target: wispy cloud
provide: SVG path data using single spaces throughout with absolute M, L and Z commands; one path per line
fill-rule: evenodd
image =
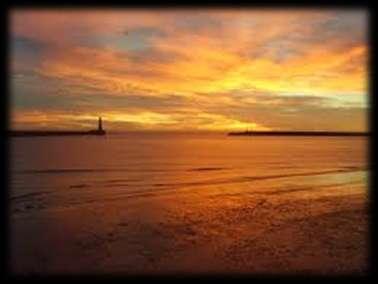
M 12 123 L 13 127 L 53 127 L 58 118 L 67 120 L 67 126 L 78 126 L 73 117 L 83 117 L 83 122 L 100 113 L 118 128 L 131 129 L 197 129 L 224 130 L 244 128 L 283 128 L 366 129 L 367 66 L 368 48 L 366 36 L 367 30 L 367 13 L 362 10 L 204 10 L 121 10 L 113 11 L 83 10 L 14 10 L 11 14 L 11 49 Z M 330 119 L 324 119 L 318 113 L 328 113 Z M 353 122 L 347 117 L 353 117 Z

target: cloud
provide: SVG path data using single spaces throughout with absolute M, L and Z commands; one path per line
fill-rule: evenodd
M 111 11 L 89 10 L 14 10 L 11 14 L 11 64 L 12 106 L 14 112 L 31 113 L 41 118 L 40 113 L 48 113 L 55 118 L 70 110 L 96 116 L 95 112 L 104 113 L 117 127 L 178 129 L 183 126 L 189 129 L 281 128 L 290 127 L 302 128 L 320 124 L 316 121 L 320 116 L 310 114 L 322 110 L 338 121 L 327 123 L 331 127 L 346 127 L 353 124 L 363 128 L 364 124 L 362 117 L 366 110 L 366 99 L 368 91 L 367 71 L 368 48 L 366 36 L 367 28 L 367 13 L 362 10 L 229 10 L 123 10 Z M 24 125 L 27 121 L 20 114 L 13 119 L 15 125 Z M 357 122 L 351 124 L 346 115 L 350 109 Z M 37 119 L 25 115 L 38 126 Z M 43 118 L 40 123 L 49 123 Z
M 189 114 L 177 113 L 166 114 L 157 112 L 143 111 L 129 113 L 114 111 L 109 111 L 103 117 L 106 124 L 113 130 L 123 130 L 126 128 L 134 130 L 173 130 L 180 131 L 203 130 L 209 130 L 216 131 L 253 129 L 258 130 L 268 130 L 268 128 L 252 122 L 248 122 L 230 118 L 222 115 L 198 112 Z M 75 112 L 45 111 L 19 111 L 12 114 L 11 128 L 29 128 L 38 123 L 40 129 L 51 128 L 52 124 L 57 129 L 68 129 L 73 126 L 90 129 L 95 127 L 98 116 L 98 112 Z

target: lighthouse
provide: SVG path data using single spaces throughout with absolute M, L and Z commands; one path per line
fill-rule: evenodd
M 98 130 L 99 132 L 103 132 L 102 123 L 102 119 L 103 118 L 99 117 L 98 124 Z
M 105 133 L 105 130 L 103 130 L 102 123 L 102 119 L 100 116 L 98 119 L 98 128 L 95 130 L 90 130 L 88 133 L 95 135 L 105 135 L 106 131 Z

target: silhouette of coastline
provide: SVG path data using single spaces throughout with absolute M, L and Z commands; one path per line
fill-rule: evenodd
M 231 136 L 368 136 L 371 134 L 367 132 L 344 132 L 322 131 L 245 131 L 243 132 L 229 132 L 228 135 Z
M 8 135 L 16 137 L 24 137 L 45 136 L 70 136 L 91 135 L 105 135 L 106 133 L 102 126 L 102 119 L 103 118 L 99 117 L 98 124 L 98 128 L 94 130 L 84 131 L 54 131 L 32 130 L 14 130 L 8 131 Z

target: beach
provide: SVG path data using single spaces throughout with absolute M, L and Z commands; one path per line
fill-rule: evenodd
M 241 9 L 223 6 L 183 7 L 175 6 L 155 10 L 150 7 L 73 7 L 12 7 L 6 15 L 9 20 L 8 93 L 6 139 L 8 186 L 6 192 L 7 271 L 13 276 L 90 276 L 110 278 L 118 276 L 233 276 L 265 278 L 285 276 L 303 278 L 318 276 L 343 277 L 366 276 L 370 273 L 371 197 L 369 193 L 371 168 L 370 162 L 371 108 L 369 76 L 370 48 L 369 34 L 370 18 L 368 7 L 284 7 L 247 6 Z
M 232 274 L 239 275 L 333 275 L 366 274 L 368 269 L 369 236 L 368 191 L 368 172 L 362 155 L 360 160 L 356 158 L 354 166 L 349 163 L 339 164 L 342 158 L 338 156 L 338 167 L 330 169 L 312 166 L 312 171 L 306 168 L 289 172 L 280 169 L 267 175 L 237 175 L 227 176 L 228 168 L 206 167 L 191 168 L 179 177 L 180 183 L 164 181 L 154 183 L 154 190 L 135 190 L 130 184 L 135 177 L 129 176 L 128 181 L 108 176 L 107 188 L 99 182 L 107 175 L 105 170 L 101 176 L 96 171 L 96 186 L 89 183 L 74 183 L 72 173 L 62 172 L 54 173 L 56 179 L 65 175 L 70 175 L 71 186 L 64 185 L 62 190 L 49 191 L 45 189 L 11 196 L 10 220 L 11 226 L 11 265 L 13 273 L 24 275 L 84 274 L 137 275 L 204 275 Z M 39 172 L 28 176 L 41 177 L 47 174 Z M 127 184 L 131 189 L 116 191 Z M 200 140 L 203 148 L 207 144 Z M 186 176 L 195 177 L 196 182 Z M 46 185 L 52 186 L 51 179 Z M 80 181 L 84 179 L 80 171 Z

